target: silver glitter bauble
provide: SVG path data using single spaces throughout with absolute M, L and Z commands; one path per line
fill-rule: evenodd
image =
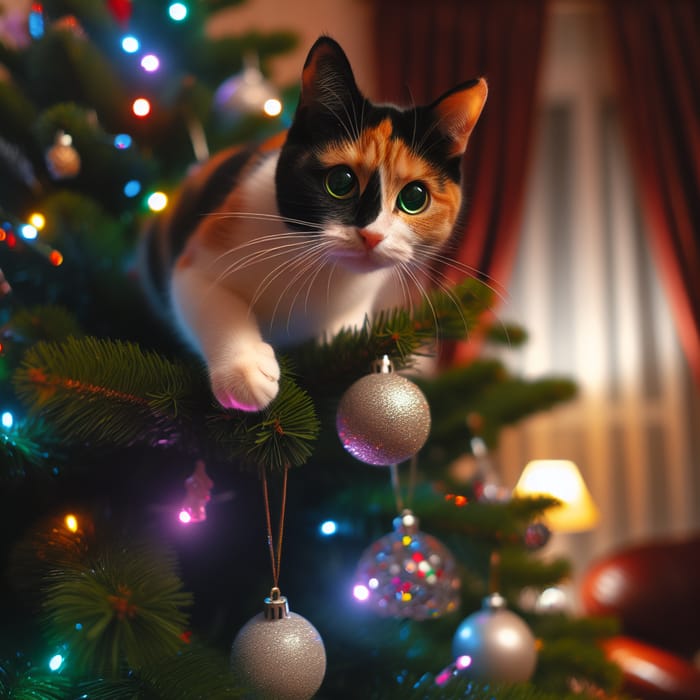
M 406 509 L 400 516 L 394 519 L 395 531 L 382 537 L 364 551 L 357 568 L 353 593 L 356 599 L 368 605 L 379 615 L 418 620 L 435 618 L 457 610 L 460 598 L 460 582 L 455 561 L 448 549 L 436 538 L 420 531 L 417 518 Z
M 286 597 L 280 595 L 279 589 L 274 588 L 270 597 L 265 599 L 265 610 L 247 622 L 234 638 L 231 654 L 232 670 L 240 683 L 256 700 L 308 700 L 317 692 L 324 678 L 326 667 L 325 647 L 318 631 L 305 617 L 289 611 Z
M 360 461 L 377 466 L 386 466 L 400 463 L 415 455 L 426 442 L 430 429 L 430 410 L 425 396 L 415 384 L 404 377 L 388 370 L 365 375 L 350 386 L 342 397 L 337 410 L 336 425 L 338 435 L 345 449 Z
M 453 656 L 457 659 L 460 675 L 477 680 L 497 682 L 520 682 L 528 680 L 533 674 L 537 660 L 536 641 L 529 627 L 518 615 L 507 609 L 505 599 L 497 593 L 485 598 L 481 610 L 467 617 L 459 626 L 453 639 Z

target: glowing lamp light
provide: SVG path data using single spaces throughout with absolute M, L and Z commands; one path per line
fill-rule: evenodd
M 14 423 L 14 418 L 13 414 L 9 411 L 4 411 L 0 417 L 0 422 L 5 429 L 11 429 Z
M 174 2 L 169 6 L 168 11 L 169 16 L 172 20 L 177 22 L 181 21 L 185 19 L 188 13 L 188 9 L 186 5 L 180 2 Z
M 151 105 L 149 101 L 145 98 L 138 98 L 133 101 L 132 107 L 132 111 L 135 116 L 141 117 L 145 117 L 150 113 L 151 109 Z
M 365 585 L 361 584 L 356 584 L 353 589 L 353 596 L 357 601 L 362 602 L 368 600 L 370 593 L 369 589 Z
M 29 240 L 35 240 L 38 236 L 38 231 L 36 227 L 31 224 L 23 224 L 19 229 L 20 234 L 24 239 Z
M 280 100 L 276 98 L 270 98 L 265 101 L 263 105 L 263 111 L 266 115 L 271 117 L 275 117 L 280 115 L 282 111 L 282 104 Z
M 125 196 L 132 198 L 139 194 L 142 188 L 142 186 L 140 182 L 136 180 L 129 180 L 124 186 L 123 191 Z
M 147 204 L 150 210 L 156 212 L 162 211 L 166 207 L 168 203 L 168 199 L 166 194 L 162 192 L 158 191 L 150 194 L 147 200 Z
M 336 522 L 332 520 L 326 520 L 319 526 L 319 530 L 321 534 L 325 536 L 329 536 L 333 535 L 337 533 L 338 527 Z
M 599 513 L 576 464 L 568 460 L 533 460 L 526 465 L 513 491 L 514 496 L 522 497 L 545 496 L 556 498 L 562 504 L 547 510 L 544 517 L 547 525 L 553 532 L 579 532 L 591 529 L 596 525 L 599 519 Z
M 60 654 L 56 654 L 50 658 L 48 665 L 51 671 L 54 672 L 59 670 L 63 664 L 65 658 Z
M 131 54 L 135 53 L 139 50 L 140 46 L 140 42 L 135 36 L 131 35 L 127 35 L 122 38 L 121 45 L 124 52 Z
M 67 514 L 64 519 L 64 523 L 67 529 L 71 532 L 75 533 L 78 529 L 78 521 L 75 515 L 71 514 Z
M 182 509 L 179 513 L 178 517 L 179 521 L 183 524 L 188 524 L 190 523 L 192 519 L 191 515 L 186 509 Z
M 143 69 L 148 72 L 153 72 L 157 71 L 160 66 L 160 60 L 156 55 L 152 54 L 147 54 L 142 57 L 140 64 Z

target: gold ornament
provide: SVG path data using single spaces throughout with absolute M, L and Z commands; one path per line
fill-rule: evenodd
M 80 155 L 73 145 L 72 136 L 60 130 L 56 135 L 53 146 L 49 148 L 46 154 L 46 163 L 48 171 L 52 178 L 57 180 L 74 178 L 80 173 L 81 167 L 81 160 Z

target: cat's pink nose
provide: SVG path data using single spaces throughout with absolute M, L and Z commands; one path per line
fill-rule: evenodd
M 370 250 L 374 249 L 384 238 L 382 234 L 370 231 L 366 229 L 358 229 L 358 235 L 362 238 L 367 249 Z

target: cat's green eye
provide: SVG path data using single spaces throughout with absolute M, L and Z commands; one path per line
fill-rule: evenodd
M 397 199 L 397 206 L 404 212 L 411 215 L 419 214 L 427 208 L 429 201 L 429 196 L 427 188 L 421 183 L 416 181 L 410 183 L 403 188 L 400 192 Z
M 326 175 L 325 182 L 326 191 L 333 197 L 337 199 L 347 199 L 353 195 L 357 186 L 357 180 L 355 175 L 349 167 L 344 165 L 334 166 Z

